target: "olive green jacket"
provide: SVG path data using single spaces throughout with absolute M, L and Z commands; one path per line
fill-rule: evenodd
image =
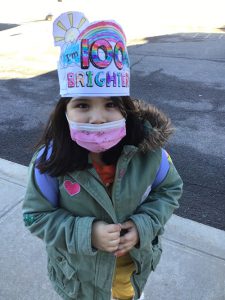
M 34 169 L 35 155 L 29 167 L 29 181 L 23 207 L 24 218 L 25 224 L 31 233 L 42 239 L 46 245 L 48 257 L 48 274 L 56 291 L 66 300 L 76 299 L 81 300 L 111 300 L 111 289 L 116 259 L 113 254 L 93 249 L 91 243 L 92 224 L 94 220 L 102 220 L 108 223 L 120 223 L 130 219 L 136 224 L 139 234 L 140 242 L 138 248 L 134 248 L 129 252 L 137 268 L 131 279 L 135 292 L 135 299 L 139 298 L 151 271 L 155 269 L 161 254 L 161 247 L 158 236 L 163 234 L 165 224 L 177 207 L 182 191 L 182 181 L 171 161 L 169 170 L 164 180 L 157 187 L 150 191 L 160 165 L 162 157 L 162 148 L 144 153 L 140 152 L 136 146 L 125 146 L 117 164 L 114 182 L 110 196 L 93 167 L 84 171 L 77 171 L 57 178 L 59 185 L 59 207 L 54 207 L 45 199 L 36 185 L 34 178 Z M 66 182 L 77 186 L 73 195 L 69 194 L 66 188 Z

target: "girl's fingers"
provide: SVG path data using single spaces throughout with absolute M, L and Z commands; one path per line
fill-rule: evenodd
M 119 225 L 121 225 L 121 229 L 129 229 L 133 227 L 134 225 L 135 224 L 131 221 L 127 221 L 121 224 Z
M 121 237 L 120 238 L 120 244 L 128 244 L 133 242 L 131 241 L 133 241 L 135 237 L 133 233 L 131 231 L 127 233 L 123 236 Z
M 112 253 L 115 253 L 117 251 L 117 247 L 116 246 L 112 247 L 107 248 L 107 250 L 105 251 Z M 115 255 L 116 254 L 114 254 L 114 255 Z
M 120 250 L 122 249 L 117 249 L 114 253 L 115 256 L 118 257 L 119 257 L 126 254 L 130 249 L 124 249 Z
M 116 245 L 118 248 L 120 241 L 119 237 L 118 239 L 116 239 L 108 241 L 109 246 L 112 246 Z
M 116 240 L 120 238 L 120 233 L 118 232 L 112 232 L 114 233 L 109 233 L 108 235 L 108 239 L 111 240 Z
M 121 224 L 107 224 L 106 227 L 107 232 L 109 233 L 120 232 L 121 230 Z
M 120 244 L 125 245 L 129 245 L 134 246 L 138 243 L 139 239 L 139 235 L 135 225 L 134 225 L 132 221 L 131 224 L 132 222 L 132 226 L 125 235 L 120 238 Z M 124 224 L 129 222 L 130 221 L 124 223 Z
M 122 237 L 120 237 L 120 244 L 125 244 L 127 242 L 127 238 L 124 236 Z
M 120 250 L 129 250 L 129 246 L 128 245 L 126 246 L 119 244 L 117 249 Z
M 106 251 L 110 252 L 114 252 L 118 250 L 119 240 L 118 238 L 117 240 L 109 241 L 106 247 Z

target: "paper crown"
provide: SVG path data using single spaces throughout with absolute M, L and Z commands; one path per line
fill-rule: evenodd
M 114 21 L 101 21 L 90 23 L 81 12 L 68 12 L 60 15 L 53 23 L 53 33 L 55 46 L 61 46 L 60 58 L 58 62 L 58 73 L 60 88 L 60 94 L 62 97 L 97 96 L 125 96 L 129 95 L 130 74 L 128 53 L 126 46 L 126 38 L 121 26 Z

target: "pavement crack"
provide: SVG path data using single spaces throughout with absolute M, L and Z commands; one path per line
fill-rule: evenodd
M 196 251 L 194 252 L 199 252 L 205 255 L 221 260 L 225 261 L 225 258 L 220 256 L 216 255 L 213 254 L 200 249 L 195 248 L 181 242 L 171 239 L 167 238 L 168 237 L 164 237 L 162 238 L 172 243 L 177 244 L 183 247 L 183 248 L 187 248 Z
M 4 213 L 0 215 L 0 224 L 1 222 L 2 217 L 3 218 L 9 213 L 23 201 L 24 197 L 24 196 L 20 198 L 17 203 L 13 205 L 5 211 L 4 212 Z
M 136 65 L 138 64 L 143 60 L 144 56 L 142 57 L 137 61 L 131 65 L 130 69 L 131 69 Z
M 21 187 L 26 188 L 26 185 L 21 184 L 15 181 L 10 180 L 5 178 L 6 177 L 0 177 L 0 181 L 1 180 L 8 182 L 12 184 L 14 184 Z

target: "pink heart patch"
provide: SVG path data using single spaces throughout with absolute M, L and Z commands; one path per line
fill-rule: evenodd
M 64 181 L 64 187 L 69 195 L 72 196 L 73 196 L 79 193 L 80 191 L 80 185 L 77 183 L 76 182 L 74 183 L 69 180 L 65 180 L 67 181 Z

